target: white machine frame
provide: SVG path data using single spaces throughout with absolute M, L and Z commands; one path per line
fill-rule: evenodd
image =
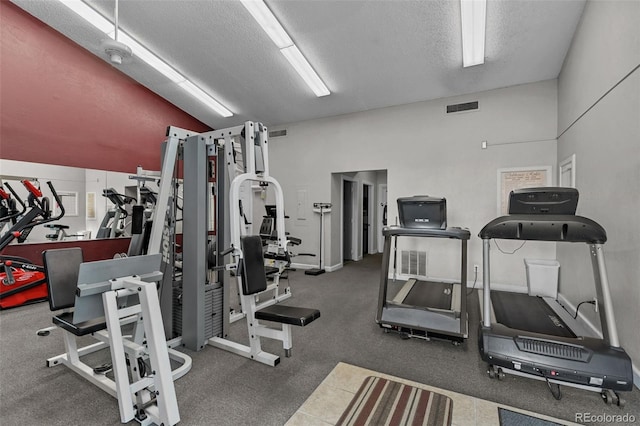
M 170 262 L 166 250 L 170 236 L 166 226 L 169 207 L 171 203 L 172 179 L 177 158 L 181 158 L 184 163 L 184 208 L 192 213 L 183 218 L 183 246 L 182 305 L 190 307 L 182 312 L 182 336 L 177 338 L 189 349 L 201 350 L 208 344 L 273 366 L 279 362 L 279 357 L 261 351 L 260 336 L 283 341 L 284 352 L 289 354 L 291 349 L 291 330 L 289 324 L 283 324 L 280 330 L 261 325 L 254 317 L 257 311 L 292 297 L 289 287 L 281 289 L 279 278 L 285 268 L 284 262 L 274 262 L 279 269 L 265 291 L 254 295 L 244 295 L 242 289 L 242 278 L 236 273 L 240 312 L 233 311 L 224 321 L 221 334 L 208 338 L 205 331 L 205 288 L 211 284 L 207 278 L 207 236 L 205 230 L 210 230 L 210 216 L 215 213 L 218 266 L 218 284 L 222 283 L 224 295 L 223 311 L 228 299 L 228 288 L 223 282 L 230 271 L 234 271 L 242 258 L 240 240 L 247 232 L 240 209 L 241 189 L 245 182 L 268 183 L 275 191 L 277 241 L 269 246 L 267 251 L 281 255 L 286 255 L 288 242 L 285 235 L 285 224 L 283 191 L 277 180 L 270 175 L 268 157 L 268 128 L 261 123 L 248 121 L 242 125 L 203 133 L 198 133 L 174 127 L 168 129 L 157 205 L 148 253 L 162 253 L 166 264 Z M 229 323 L 245 318 L 251 338 L 249 347 L 226 339 L 226 329 Z M 235 141 L 240 137 L 245 140 L 242 148 L 243 164 L 239 168 Z M 223 266 L 221 252 L 230 245 L 232 260 Z M 217 166 L 214 170 L 208 163 L 208 157 L 216 157 L 217 165 L 224 161 L 224 168 Z M 172 303 L 163 301 L 164 319 L 171 315 L 166 307 Z M 216 196 L 216 205 L 213 209 L 207 200 L 212 194 Z M 209 181 L 212 172 L 216 173 L 216 183 L 213 189 Z M 228 192 L 226 188 L 226 181 L 230 182 Z M 244 171 L 237 176 L 237 169 Z
M 126 423 L 134 419 L 143 425 L 173 425 L 179 422 L 180 418 L 173 381 L 183 376 L 191 369 L 192 361 L 190 357 L 169 347 L 165 339 L 156 284 L 162 275 L 159 271 L 144 276 L 130 275 L 112 279 L 108 281 L 78 285 L 76 308 L 84 297 L 100 295 L 108 328 L 91 334 L 98 342 L 79 348 L 74 334 L 62 328 L 65 347 L 65 353 L 47 359 L 47 366 L 64 365 L 118 400 L 121 423 Z M 106 348 L 110 349 L 114 380 L 96 371 L 80 359 L 84 356 Z M 116 261 L 137 261 L 138 257 L 95 262 L 83 265 L 95 264 L 97 268 L 110 268 L 114 272 L 118 269 Z M 152 374 L 142 377 L 135 361 L 142 357 L 148 357 Z M 123 335 L 121 327 L 133 323 L 133 335 Z M 171 369 L 170 358 L 181 364 L 175 370 Z M 137 296 L 138 303 L 130 303 Z M 132 362 L 127 367 L 126 357 Z

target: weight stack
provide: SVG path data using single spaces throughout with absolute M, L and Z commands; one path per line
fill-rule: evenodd
M 204 324 L 205 340 L 215 336 L 221 336 L 223 332 L 223 319 L 222 315 L 223 297 L 223 290 L 221 286 L 217 287 L 213 285 L 206 285 L 204 291 Z M 182 336 L 183 311 L 182 297 L 182 286 L 175 286 L 173 290 L 173 332 L 175 336 Z

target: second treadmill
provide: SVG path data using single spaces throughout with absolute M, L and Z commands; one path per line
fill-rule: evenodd
M 383 228 L 384 244 L 379 297 L 376 321 L 386 331 L 396 331 L 402 333 L 408 337 L 448 339 L 457 344 L 468 338 L 468 326 L 466 296 L 467 266 L 467 242 L 471 235 L 467 229 L 446 227 L 446 200 L 442 198 L 416 196 L 398 199 L 398 207 L 401 225 Z M 396 291 L 389 289 L 389 267 L 393 242 L 403 237 L 442 238 L 459 240 L 461 244 L 460 259 L 460 282 L 456 283 L 410 278 Z

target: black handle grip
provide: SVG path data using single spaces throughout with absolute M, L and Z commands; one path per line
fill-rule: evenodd
M 65 210 L 62 202 L 61 199 L 57 193 L 51 181 L 47 181 L 47 185 L 48 185 L 53 195 L 56 202 L 60 209 L 60 213 L 59 215 L 55 217 L 51 217 L 47 222 L 57 220 L 63 217 L 65 213 Z

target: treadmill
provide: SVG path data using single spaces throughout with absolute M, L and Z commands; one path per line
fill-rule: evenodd
M 624 405 L 624 400 L 618 395 L 618 391 L 632 391 L 633 377 L 631 360 L 619 343 L 602 247 L 606 241 L 606 232 L 599 224 L 590 219 L 575 215 L 579 192 L 573 188 L 544 188 L 516 189 L 510 193 L 509 214 L 490 221 L 478 234 L 483 242 L 483 267 L 482 318 L 479 329 L 479 351 L 482 359 L 489 364 L 489 376 L 501 378 L 507 373 L 546 381 L 554 397 L 561 399 L 559 384 L 600 392 L 604 401 L 609 404 Z M 584 243 L 589 245 L 596 290 L 597 303 L 603 338 L 589 336 L 555 299 L 490 290 L 490 239 L 531 240 L 570 243 Z
M 376 321 L 386 332 L 392 331 L 400 333 L 407 337 L 429 340 L 433 338 L 449 340 L 456 345 L 462 343 L 468 336 L 468 323 L 466 298 L 467 266 L 467 242 L 471 235 L 467 229 L 446 227 L 446 199 L 425 196 L 398 198 L 398 208 L 400 219 L 400 226 L 383 227 L 384 245 L 378 305 Z M 410 278 L 395 291 L 389 288 L 389 270 L 392 242 L 403 237 L 410 237 L 458 239 L 461 244 L 460 283 L 443 282 Z

